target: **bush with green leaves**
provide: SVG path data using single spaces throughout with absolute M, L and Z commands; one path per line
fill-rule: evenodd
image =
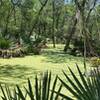
M 45 38 L 37 38 L 33 43 L 33 52 L 34 54 L 39 55 L 41 52 L 42 47 L 43 48 L 46 43 L 47 42 L 43 39 Z
M 30 41 L 26 41 L 25 44 L 25 51 L 28 53 L 26 54 L 30 53 L 34 53 L 35 55 L 39 55 L 41 53 L 41 49 L 44 47 L 45 47 L 46 42 L 43 38 L 37 37 L 39 38 L 30 38 L 32 39 L 28 38 L 29 39 L 25 38 Z
M 10 47 L 10 41 L 6 39 L 2 38 L 0 38 L 0 49 L 9 49 Z

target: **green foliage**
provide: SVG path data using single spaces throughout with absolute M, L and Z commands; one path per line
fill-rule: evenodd
M 25 51 L 28 53 L 26 54 L 30 53 L 33 53 L 33 47 L 30 45 L 28 45 L 25 49 Z
M 36 46 L 38 46 L 38 44 L 42 42 L 42 38 L 37 38 L 37 40 L 36 38 L 34 42 L 33 40 L 33 44 Z
M 0 49 L 9 49 L 10 45 L 10 41 L 6 39 L 2 38 L 0 38 Z
M 70 31 L 69 26 L 70 25 L 71 27 L 74 22 L 74 17 L 77 10 L 78 5 L 72 0 L 74 2 L 67 2 L 70 0 L 67 0 L 66 3 L 64 3 L 65 1 L 63 0 L 5 0 L 3 1 L 1 0 L 0 11 L 0 33 L 3 33 L 1 34 L 0 35 L 4 38 L 6 37 L 14 42 L 15 42 L 19 39 L 22 39 L 23 43 L 27 43 L 32 42 L 28 39 L 32 36 L 48 38 L 54 43 L 65 43 L 65 40 L 69 38 L 67 38 L 68 34 L 66 34 Z M 95 47 L 96 52 L 100 55 L 99 49 L 100 45 L 99 27 L 100 20 L 99 19 L 100 7 L 99 5 L 95 6 L 95 12 L 92 8 L 91 10 L 90 1 L 87 1 L 85 5 L 86 7 L 83 7 L 82 9 L 84 8 L 84 16 L 86 19 L 90 11 L 90 14 L 89 21 L 84 21 L 86 25 L 85 29 L 89 31 L 84 33 L 89 33 L 86 37 L 89 35 L 90 39 L 89 42 L 90 40 L 94 40 L 93 43 L 94 43 L 93 47 Z M 82 29 L 82 24 L 81 26 L 82 21 L 81 16 L 82 14 L 79 14 L 80 16 L 78 23 L 76 31 L 76 35 L 77 39 L 79 34 L 83 37 L 80 33 Z M 83 52 L 83 43 L 79 42 L 76 46 Z M 83 5 L 81 4 L 83 0 L 79 0 L 79 5 Z M 74 39 L 75 36 L 73 36 L 72 41 L 76 41 Z M 88 48 L 89 46 L 87 45 L 87 50 L 91 51 Z M 45 5 L 44 6 L 45 1 L 47 1 L 47 4 Z M 91 2 L 91 5 L 93 5 L 93 2 Z
M 30 39 L 30 42 L 29 43 L 25 43 L 27 44 L 26 49 L 27 53 L 33 53 L 37 55 L 41 53 L 41 48 L 42 50 L 43 44 L 44 46 L 46 42 L 45 42 L 44 38 L 41 38 L 39 37 L 35 39 Z
M 33 48 L 33 52 L 35 55 L 39 55 L 41 52 L 41 47 L 35 47 Z
M 57 81 L 57 76 L 55 79 L 52 87 L 51 88 L 51 73 L 46 72 L 43 77 L 43 80 L 37 78 L 37 75 L 35 79 L 35 83 L 34 88 L 32 85 L 29 79 L 28 80 L 28 88 L 24 87 L 25 91 L 25 94 L 17 84 L 16 89 L 13 90 L 13 92 L 9 89 L 10 88 L 6 86 L 4 87 L 1 85 L 0 85 L 2 93 L 3 93 L 2 100 L 29 100 L 27 99 L 34 100 L 58 100 L 59 96 L 59 95 L 54 93 L 55 89 L 56 89 Z M 59 87 L 59 88 L 57 92 L 60 93 L 61 89 L 62 89 L 62 85 L 60 86 Z M 52 92 L 51 90 L 50 92 L 51 89 L 52 88 Z M 36 91 L 33 91 L 34 90 Z
M 78 66 L 77 65 L 77 69 L 79 74 L 80 79 L 74 74 L 76 73 L 72 73 L 74 72 L 69 68 L 69 70 L 73 79 L 75 80 L 73 81 L 63 70 L 63 73 L 66 79 L 69 83 L 68 85 L 68 83 L 64 81 L 60 78 L 59 79 L 64 86 L 73 96 L 75 98 L 78 100 L 99 100 L 100 98 L 100 76 L 99 72 L 95 77 L 92 77 L 86 78 L 82 73 Z M 59 95 L 68 100 L 73 100 L 73 99 L 71 96 L 70 98 L 65 94 L 66 95 L 61 94 Z

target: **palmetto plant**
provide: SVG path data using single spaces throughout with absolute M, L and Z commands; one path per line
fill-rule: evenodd
M 76 76 L 70 68 L 69 69 L 70 72 L 72 77 L 74 78 L 72 80 L 63 70 L 63 73 L 67 81 L 68 82 L 63 81 L 62 79 L 58 77 L 61 82 L 66 89 L 74 96 L 75 100 L 77 100 L 75 99 L 80 100 L 100 100 L 100 76 L 99 71 L 97 74 L 97 70 L 95 76 L 93 77 L 85 77 L 82 73 L 77 64 L 77 68 L 80 78 L 76 77 Z M 64 98 L 68 100 L 74 100 L 72 97 L 67 97 L 69 96 L 60 93 L 59 95 Z
M 52 86 L 51 85 L 51 73 L 45 73 L 42 80 L 39 80 L 36 75 L 35 81 L 35 85 L 33 87 L 29 79 L 28 80 L 28 88 L 24 87 L 25 91 L 23 92 L 19 86 L 17 84 L 16 89 L 13 90 L 13 92 L 8 88 L 10 87 L 5 86 L 5 89 L 2 85 L 1 88 L 3 94 L 2 99 L 3 100 L 74 100 L 75 97 L 75 100 L 100 100 L 100 76 L 99 71 L 97 74 L 97 70 L 95 76 L 93 77 L 88 77 L 84 76 L 78 66 L 77 65 L 77 69 L 78 71 L 79 77 L 77 77 L 73 71 L 69 68 L 69 70 L 73 79 L 69 77 L 65 71 L 63 71 L 63 73 L 67 81 L 65 83 L 65 80 L 62 80 L 60 77 L 56 76 Z M 61 93 L 62 86 L 68 90 L 68 91 L 74 96 L 70 97 L 66 94 Z M 60 80 L 61 84 L 56 91 L 57 82 L 58 78 Z M 33 91 L 34 90 L 36 91 Z
M 56 89 L 57 81 L 57 76 L 56 76 L 52 86 L 51 85 L 51 73 L 47 73 L 49 72 L 45 73 L 42 80 L 39 80 L 37 77 L 37 75 L 35 79 L 35 84 L 33 88 L 32 85 L 29 79 L 28 80 L 28 90 L 25 86 L 24 89 L 25 89 L 24 93 L 18 85 L 17 84 L 16 89 L 13 90 L 13 92 L 8 88 L 10 87 L 5 86 L 5 89 L 2 85 L 1 88 L 3 94 L 2 99 L 3 100 L 58 100 L 59 96 L 59 95 L 54 93 L 55 89 Z M 62 85 L 60 85 L 58 90 L 57 93 L 61 93 L 60 92 L 62 88 Z M 33 91 L 34 90 L 36 91 Z

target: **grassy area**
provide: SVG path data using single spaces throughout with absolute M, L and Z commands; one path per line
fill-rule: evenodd
M 43 71 L 44 72 L 47 71 L 47 70 L 52 72 L 53 75 L 59 74 L 58 75 L 63 78 L 62 74 L 62 70 L 66 70 L 69 75 L 69 73 L 67 67 L 70 66 L 77 75 L 76 66 L 75 68 L 75 63 L 77 63 L 83 72 L 84 69 L 83 64 L 83 58 L 81 57 L 76 57 L 66 54 L 63 53 L 63 45 L 56 45 L 58 46 L 54 49 L 50 44 L 48 48 L 43 50 L 41 55 L 30 55 L 23 58 L 18 58 L 4 59 L 0 59 L 0 83 L 6 84 L 5 83 L 11 86 L 16 84 L 23 85 L 21 84 L 26 84 L 27 80 L 27 78 L 30 78 L 33 82 L 34 80 L 34 78 L 37 73 L 39 77 L 40 76 L 41 76 Z M 89 62 L 87 65 L 89 66 Z

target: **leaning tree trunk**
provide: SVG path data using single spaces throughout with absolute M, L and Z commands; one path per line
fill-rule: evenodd
M 39 17 L 41 14 L 41 13 L 46 5 L 48 1 L 49 0 L 45 0 L 45 2 L 43 3 L 41 3 L 41 0 L 39 0 L 42 6 L 37 14 L 36 18 L 33 24 L 32 28 L 29 33 L 29 39 L 33 33 L 35 27 L 38 21 Z
M 76 31 L 76 27 L 80 13 L 79 11 L 75 13 L 77 14 L 76 15 L 73 22 L 74 22 L 73 25 L 69 26 L 68 35 L 64 49 L 64 53 L 65 51 L 66 53 L 68 48 L 73 35 L 74 35 L 75 31 Z

